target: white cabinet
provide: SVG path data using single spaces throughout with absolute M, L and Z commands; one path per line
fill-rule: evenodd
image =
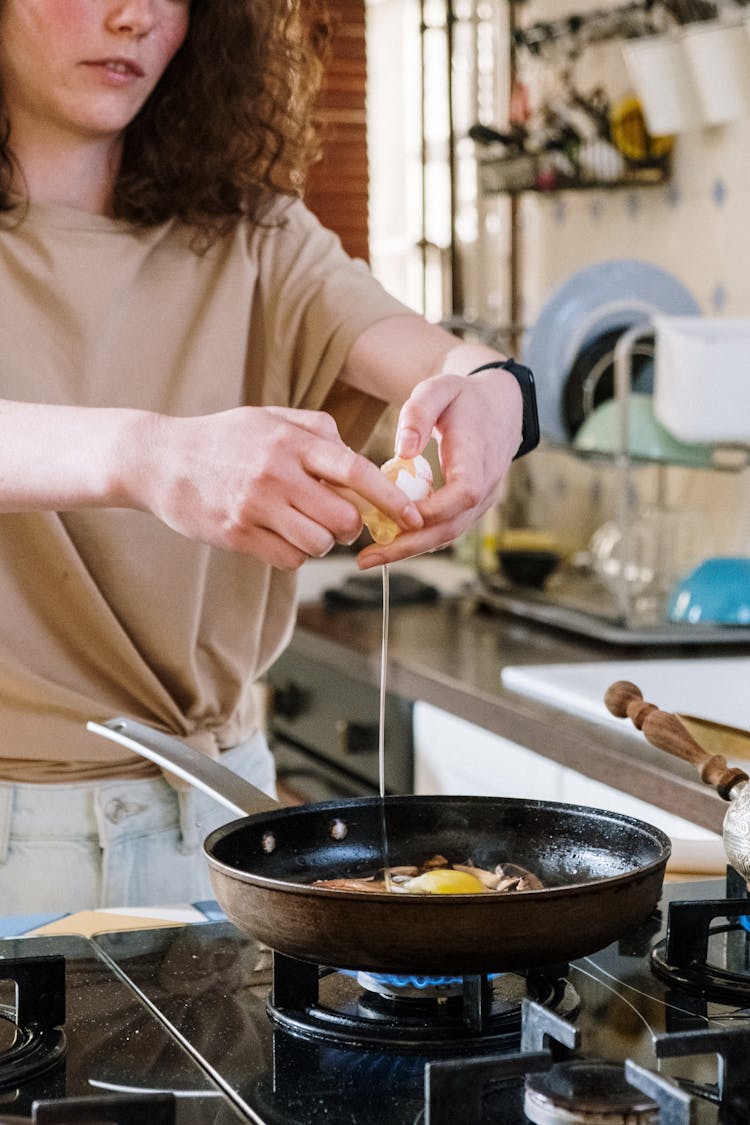
M 414 785 L 416 794 L 459 794 L 563 800 L 563 773 L 567 771 L 563 767 L 504 738 L 425 703 L 417 702 L 414 707 Z
M 670 836 L 674 847 L 668 867 L 671 871 L 723 874 L 726 861 L 721 837 L 699 826 L 554 762 L 513 742 L 423 702 L 414 705 L 414 787 L 417 794 L 458 794 L 512 797 L 558 801 L 604 809 L 636 817 L 658 827 Z

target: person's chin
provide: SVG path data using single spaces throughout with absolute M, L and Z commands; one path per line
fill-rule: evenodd
M 79 119 L 78 126 L 81 133 L 90 139 L 97 139 L 114 141 L 118 139 L 140 110 L 142 106 L 141 99 L 136 103 L 122 99 L 119 104 L 99 106 Z

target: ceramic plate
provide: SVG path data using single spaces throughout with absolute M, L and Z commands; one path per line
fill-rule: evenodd
M 522 361 L 531 368 L 535 375 L 541 431 L 551 441 L 567 443 L 568 435 L 563 416 L 562 397 L 567 377 L 581 348 L 605 331 L 617 328 L 626 329 L 640 323 L 647 324 L 655 313 L 674 315 L 701 315 L 700 307 L 690 292 L 671 274 L 649 263 L 633 259 L 615 259 L 594 264 L 575 273 L 546 302 L 536 323 L 523 340 Z

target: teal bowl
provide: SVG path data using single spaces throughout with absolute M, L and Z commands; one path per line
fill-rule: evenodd
M 750 625 L 750 558 L 734 557 L 714 557 L 704 561 L 681 580 L 671 593 L 668 606 L 669 621 L 692 624 L 715 623 L 734 625 Z
M 685 443 L 677 439 L 660 424 L 654 414 L 652 396 L 644 393 L 632 393 L 628 400 L 628 452 L 632 458 L 663 462 L 692 467 L 710 466 L 713 461 L 712 449 L 709 445 Z M 585 453 L 616 454 L 620 449 L 620 415 L 621 405 L 618 400 L 610 399 L 597 406 L 586 418 L 572 439 L 574 448 Z

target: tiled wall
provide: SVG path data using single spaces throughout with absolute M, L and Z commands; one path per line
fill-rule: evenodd
M 570 192 L 548 197 L 526 196 L 521 217 L 525 232 L 526 261 L 523 284 L 523 305 L 526 322 L 531 323 L 545 298 L 575 270 L 604 258 L 637 257 L 669 270 L 689 288 L 707 315 L 750 316 L 750 223 L 747 216 L 750 199 L 750 120 L 745 119 L 720 127 L 696 129 L 680 135 L 675 148 L 672 179 L 667 185 L 639 190 Z M 582 89 L 588 90 L 601 81 L 614 98 L 628 92 L 630 85 L 619 42 L 587 48 L 575 69 Z M 560 13 L 560 3 L 538 2 L 528 5 L 544 19 Z

